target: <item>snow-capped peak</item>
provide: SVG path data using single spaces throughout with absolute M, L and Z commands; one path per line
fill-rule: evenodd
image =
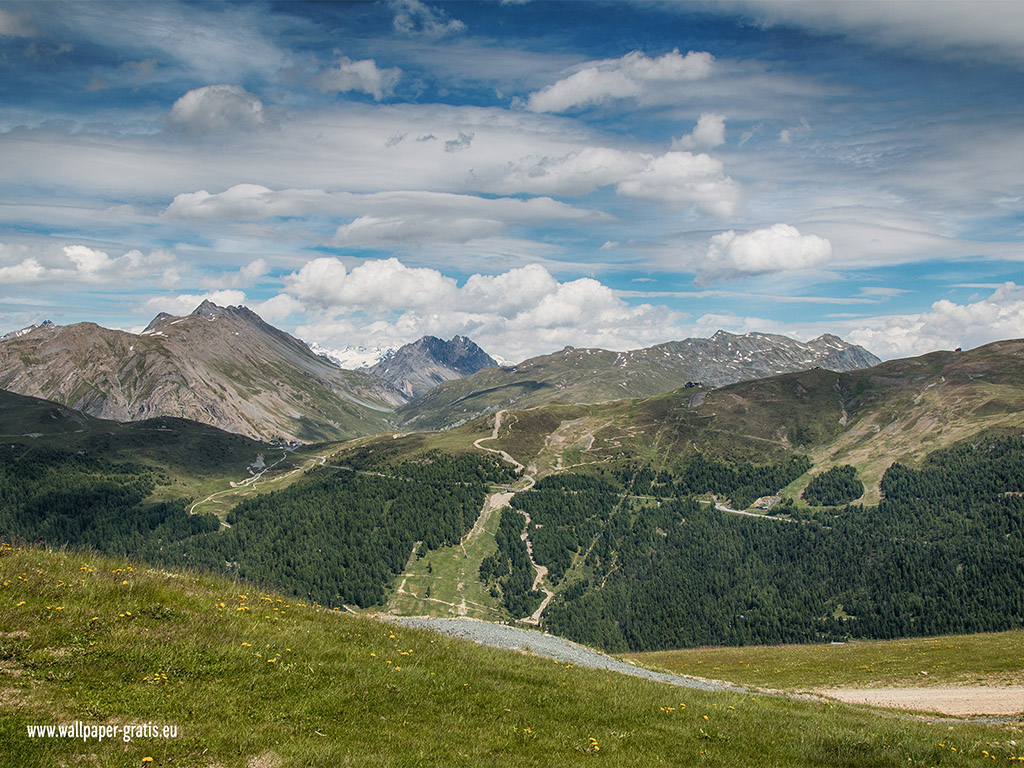
M 0 341 L 16 338 L 24 335 L 38 328 L 47 328 L 54 327 L 54 323 L 49 320 L 45 320 L 39 324 L 34 324 L 16 331 L 12 331 L 4 335 L 0 336 Z
M 370 367 L 388 358 L 395 352 L 395 348 L 368 347 L 350 345 L 342 349 L 328 349 L 315 342 L 305 342 L 312 352 L 329 360 L 340 368 L 354 370 Z

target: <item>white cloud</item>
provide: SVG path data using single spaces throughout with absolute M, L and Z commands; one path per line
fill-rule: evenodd
M 363 216 L 339 228 L 331 242 L 336 245 L 361 245 L 391 243 L 419 244 L 424 243 L 464 243 L 503 234 L 507 228 L 503 221 L 473 218 L 449 218 L 441 219 L 424 215 L 402 217 L 387 217 Z
M 698 148 L 703 149 L 716 147 L 725 143 L 725 116 L 713 113 L 703 113 L 699 118 L 694 130 L 690 133 L 673 140 L 672 149 L 677 150 L 681 149 L 686 150 Z
M 262 302 L 250 303 L 249 307 L 268 323 L 273 324 L 279 323 L 293 314 L 303 310 L 303 303 L 288 294 L 279 294 Z
M 195 134 L 216 133 L 232 130 L 249 130 L 264 125 L 266 121 L 263 104 L 259 98 L 238 85 L 220 84 L 206 86 L 188 91 L 175 102 L 168 116 L 169 121 L 186 132 Z
M 180 294 L 176 296 L 158 296 L 147 299 L 143 305 L 145 311 L 152 314 L 163 312 L 177 316 L 184 316 L 189 314 L 193 311 L 204 301 L 208 300 L 220 306 L 231 306 L 244 305 L 246 301 L 246 294 L 239 290 L 217 290 L 199 294 Z
M 681 207 L 695 205 L 706 212 L 719 216 L 730 216 L 734 213 L 739 200 L 740 190 L 738 184 L 725 174 L 721 161 L 702 153 L 697 155 L 687 152 L 670 152 L 658 157 L 653 158 L 640 173 L 619 183 L 616 189 L 620 195 Z
M 0 267 L 0 282 L 7 285 L 30 283 L 42 280 L 48 271 L 34 258 L 26 258 L 19 263 Z
M 691 51 L 684 56 L 676 49 L 657 58 L 651 58 L 639 51 L 633 51 L 620 58 L 589 62 L 567 77 L 530 95 L 526 104 L 528 110 L 535 112 L 563 112 L 574 108 L 599 104 L 613 99 L 636 98 L 654 94 L 659 86 L 666 82 L 686 82 L 704 79 L 710 75 L 714 58 L 710 53 Z
M 456 19 L 447 19 L 444 12 L 433 8 L 418 0 L 390 0 L 390 5 L 395 13 L 393 21 L 393 26 L 396 31 L 404 35 L 414 37 L 421 37 L 431 40 L 436 40 L 448 35 L 460 33 L 466 30 L 466 24 Z
M 293 313 L 300 304 L 309 320 L 296 331 L 304 338 L 326 345 L 394 346 L 428 334 L 446 337 L 462 333 L 502 355 L 519 359 L 565 346 L 599 346 L 622 349 L 650 344 L 671 337 L 681 316 L 665 307 L 631 306 L 598 280 L 584 278 L 561 283 L 542 266 L 533 264 L 495 275 L 473 274 L 462 286 L 434 269 L 407 267 L 396 259 L 370 260 L 348 271 L 336 258 L 320 258 L 309 262 L 285 280 L 285 292 L 275 299 Z
M 79 273 L 88 278 L 110 268 L 111 260 L 108 254 L 82 245 L 72 245 L 64 248 L 64 253 L 75 265 Z
M 45 281 L 56 283 L 68 282 L 108 285 L 123 285 L 129 281 L 157 277 L 174 267 L 176 260 L 173 254 L 157 249 L 146 255 L 138 250 L 131 250 L 119 257 L 113 258 L 103 251 L 79 244 L 64 246 L 57 251 L 30 252 L 26 246 L 0 244 L 0 280 L 7 284 L 30 283 Z
M 563 195 L 583 195 L 605 186 L 615 185 L 618 194 L 674 207 L 695 206 L 716 216 L 728 216 L 734 213 L 740 197 L 740 186 L 725 174 L 722 162 L 703 153 L 669 152 L 659 156 L 600 147 L 587 147 L 561 156 L 527 157 L 510 166 L 502 177 L 487 186 L 502 193 L 526 192 Z
M 238 184 L 220 193 L 212 194 L 204 190 L 176 195 L 164 213 L 170 216 L 185 218 L 219 220 L 229 219 L 242 220 L 255 220 L 280 217 L 305 215 L 328 209 L 331 204 L 331 195 L 321 190 L 304 190 L 292 189 L 275 191 L 261 185 L 251 184 Z
M 711 238 L 704 260 L 697 267 L 697 284 L 706 284 L 716 279 L 729 279 L 737 277 L 816 268 L 832 259 L 832 245 L 827 239 L 813 234 L 804 235 L 791 225 L 780 223 L 769 227 L 741 234 L 731 230 L 716 235 Z
M 355 60 L 343 56 L 337 61 L 337 66 L 326 70 L 317 75 L 310 83 L 322 92 L 331 93 L 357 91 L 371 95 L 378 101 L 391 95 L 402 76 L 402 71 L 399 67 L 379 68 L 373 59 Z
M 862 345 L 884 358 L 918 355 L 938 349 L 971 348 L 997 340 L 1024 338 L 1024 286 L 1009 282 L 996 289 L 988 298 L 964 304 L 944 299 L 934 302 L 927 313 L 888 316 L 851 322 L 847 336 L 849 340 Z
M 492 312 L 504 316 L 513 315 L 535 305 L 558 289 L 558 282 L 543 266 L 532 264 L 497 275 L 487 275 L 475 274 L 469 277 L 460 291 L 460 306 L 464 311 L 479 312 Z
M 945 0 L 941 2 L 922 2 L 918 0 L 887 0 L 883 2 L 792 2 L 788 0 L 742 0 L 738 2 L 720 3 L 721 8 L 745 7 L 766 26 L 781 23 L 794 24 L 818 31 L 842 33 L 878 46 L 897 48 L 903 54 L 909 51 L 947 58 L 971 57 L 1001 61 L 1007 59 L 1024 60 L 1024 4 L 1010 0 Z
M 323 257 L 308 262 L 298 271 L 285 278 L 286 292 L 314 306 L 339 310 L 362 308 L 386 310 L 446 306 L 456 291 L 456 282 L 433 269 L 407 267 L 397 259 L 369 260 L 349 271 L 339 259 L 332 257 Z
M 275 191 L 259 185 L 242 184 L 215 195 L 204 190 L 177 195 L 164 213 L 164 217 L 213 221 L 229 220 L 252 221 L 282 217 L 301 217 L 322 214 L 343 218 L 358 214 L 353 220 L 339 227 L 328 242 L 339 245 L 453 243 L 461 244 L 502 235 L 513 225 L 537 226 L 555 222 L 584 221 L 606 221 L 613 218 L 597 211 L 575 208 L 545 196 L 526 200 L 416 191 L 374 193 L 366 195 L 291 189 Z
M 580 195 L 589 193 L 603 186 L 614 184 L 639 172 L 648 164 L 650 156 L 602 147 L 585 147 L 561 156 L 526 157 L 511 165 L 501 179 L 494 184 L 496 189 L 503 192 L 527 192 L 564 195 Z
M 237 271 L 223 273 L 222 275 L 207 278 L 202 281 L 202 287 L 212 289 L 246 288 L 251 286 L 257 282 L 269 272 L 269 266 L 265 258 L 258 258 L 241 267 Z

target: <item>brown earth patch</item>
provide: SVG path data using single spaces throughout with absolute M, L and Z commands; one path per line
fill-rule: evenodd
M 991 715 L 1012 715 L 1024 712 L 1024 686 L 954 686 L 887 688 L 861 688 L 822 689 L 816 692 L 826 697 L 849 703 L 881 707 L 933 712 L 954 716 Z

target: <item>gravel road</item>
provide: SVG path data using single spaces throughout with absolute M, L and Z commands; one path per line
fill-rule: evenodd
M 454 637 L 471 640 L 481 645 L 535 654 L 575 666 L 601 669 L 670 684 L 676 686 L 712 691 L 729 690 L 739 692 L 750 692 L 738 686 L 678 675 L 651 671 L 620 661 L 562 638 L 537 631 L 466 618 L 394 617 L 380 617 L 407 626 L 427 629 Z

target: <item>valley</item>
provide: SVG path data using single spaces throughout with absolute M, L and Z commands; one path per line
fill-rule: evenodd
M 1012 652 L 1024 622 L 1024 597 L 1017 577 L 1024 562 L 1024 342 L 1008 340 L 965 352 L 944 352 L 839 372 L 816 367 L 712 386 L 690 380 L 666 392 L 588 402 L 567 382 L 575 370 L 583 387 L 602 354 L 574 351 L 548 361 L 575 402 L 507 398 L 508 391 L 539 393 L 547 385 L 492 389 L 496 367 L 447 379 L 398 408 L 375 406 L 381 420 L 369 433 L 316 442 L 258 439 L 175 416 L 126 421 L 102 419 L 49 400 L 0 391 L 0 530 L 10 559 L 50 556 L 28 544 L 69 548 L 65 558 L 127 557 L 133 570 L 232 586 L 233 594 L 280 592 L 247 633 L 314 605 L 307 632 L 335 632 L 315 622 L 368 622 L 343 631 L 360 654 L 416 679 L 412 706 L 436 707 L 429 685 L 441 673 L 416 667 L 442 639 L 413 630 L 418 626 L 497 647 L 493 650 L 450 646 L 469 656 L 445 674 L 445 690 L 463 690 L 507 669 L 509 648 L 558 659 L 554 675 L 514 683 L 539 709 L 515 728 L 532 737 L 536 717 L 556 718 L 543 702 L 552 683 L 581 695 L 622 697 L 618 687 L 694 680 L 709 698 L 697 729 L 720 708 L 778 707 L 787 713 L 835 712 L 840 700 L 876 707 L 1003 718 L 984 739 L 986 752 L 1017 722 L 1020 661 Z M 413 370 L 437 344 L 426 342 L 391 355 L 396 390 L 424 384 Z M 9 611 L 0 632 L 41 633 L 54 598 L 44 597 L 26 627 Z M 177 607 L 176 621 L 226 621 L 230 604 L 244 624 L 247 606 L 218 599 L 210 616 Z M 851 706 L 858 739 L 873 739 L 888 720 Z M 290 635 L 262 645 L 285 670 L 302 637 Z M 672 764 L 631 740 L 621 764 Z M 309 658 L 302 687 L 338 692 L 317 674 L 323 660 Z M 253 319 L 207 307 L 204 329 Z M 495 720 L 503 765 L 527 743 L 511 740 Z M 337 651 L 353 671 L 359 697 L 373 685 L 347 651 Z M 383 627 L 399 650 L 358 645 Z M 487 384 L 455 401 L 430 399 L 474 382 Z M 650 734 L 647 716 L 626 715 L 629 732 Z M 444 423 L 465 407 L 456 427 L 422 431 L 415 424 Z M 727 731 L 767 750 L 738 720 Z M 456 368 L 425 362 L 428 377 L 445 378 Z M 975 664 L 939 649 L 948 644 L 979 656 Z M 168 677 L 203 664 L 166 662 Z M 85 591 L 82 612 L 106 615 Z M 683 709 L 667 700 L 656 707 L 659 718 Z M 146 605 L 182 604 L 163 591 Z M 651 678 L 622 684 L 612 670 Z M 580 694 L 587 674 L 602 692 Z M 30 651 L 3 635 L 19 660 Z M 647 700 L 678 690 L 651 688 Z M 562 754 L 556 744 L 545 742 L 543 754 Z M 456 347 L 479 358 L 465 339 Z M 287 740 L 296 755 L 309 747 Z M 644 354 L 627 360 L 639 371 Z

